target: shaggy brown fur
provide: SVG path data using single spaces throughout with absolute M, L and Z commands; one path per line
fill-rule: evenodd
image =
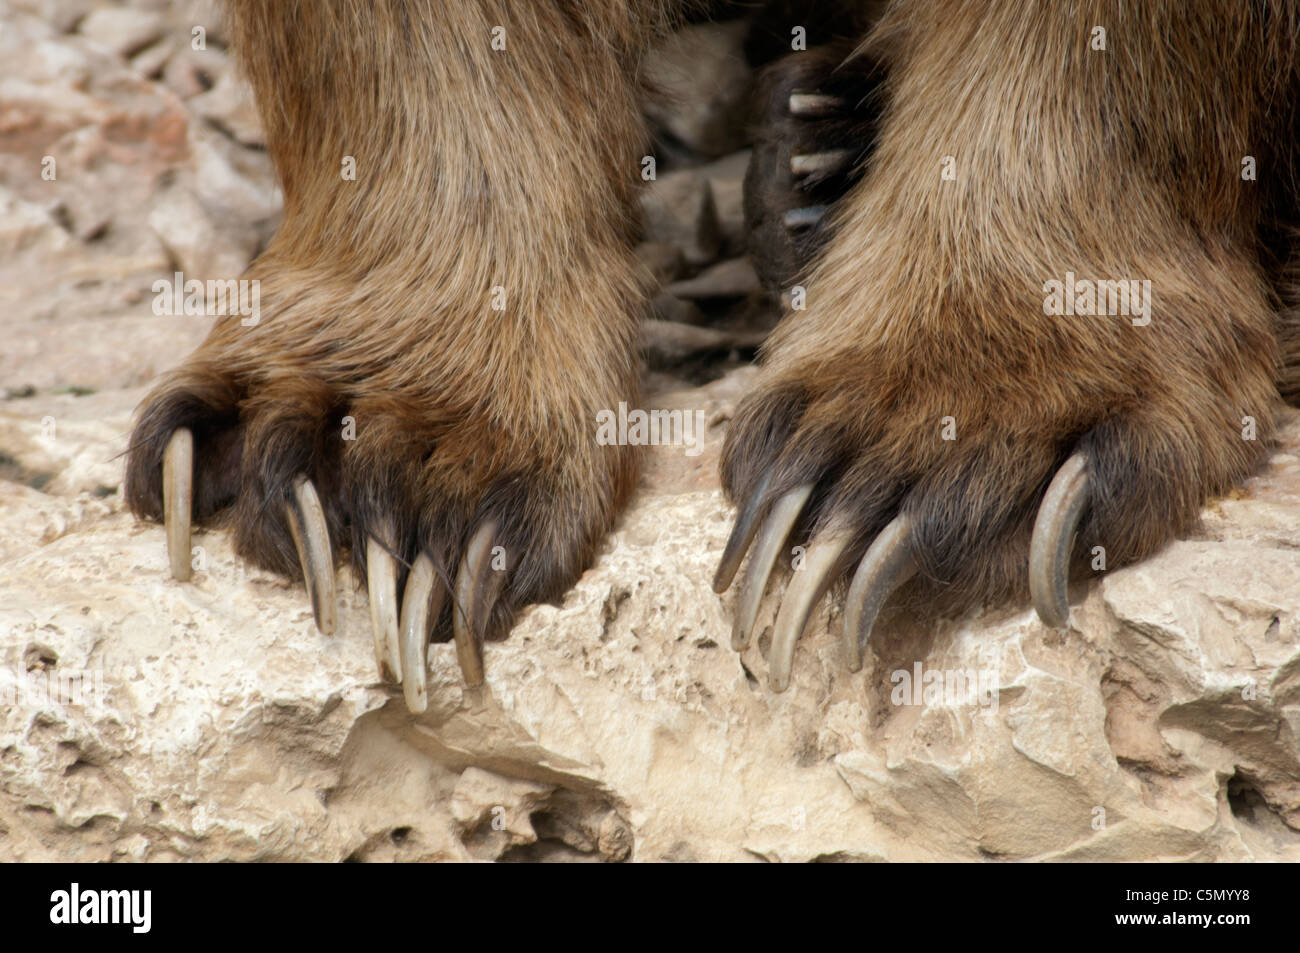
M 722 478 L 734 500 L 745 501 L 766 471 L 773 470 L 772 496 L 806 481 L 818 484 L 803 531 L 814 534 L 843 525 L 856 535 L 855 559 L 896 512 L 911 514 L 925 575 L 965 597 L 998 598 L 1026 590 L 1028 537 L 1043 491 L 1058 466 L 1076 449 L 1089 453 L 1094 501 L 1077 539 L 1080 550 L 1104 545 L 1110 568 L 1149 554 L 1193 521 L 1207 496 L 1224 492 L 1255 468 L 1266 448 L 1279 393 L 1278 306 L 1258 245 L 1266 215 L 1294 214 L 1295 132 L 1285 118 L 1296 94 L 1297 2 L 1215 2 L 909 2 L 896 3 L 863 47 L 886 65 L 886 104 L 868 174 L 836 207 L 835 236 L 811 270 L 807 311 L 791 315 L 766 344 L 763 380 L 738 411 L 726 447 Z M 1127 317 L 1056 317 L 1043 314 L 1044 283 L 1069 271 L 1081 278 L 1151 280 L 1154 301 L 1150 325 L 1136 328 Z M 1257 157 L 1259 182 L 1242 181 L 1241 160 Z M 1088 48 L 1097 25 L 1108 31 L 1105 53 Z M 956 440 L 941 440 L 943 417 L 955 417 Z M 1259 440 L 1243 440 L 1245 416 L 1257 420 Z M 955 181 L 940 176 L 944 156 L 954 157 Z
M 738 502 L 773 468 L 776 489 L 818 482 L 807 530 L 842 521 L 857 533 L 856 555 L 900 507 L 914 515 L 929 577 L 981 598 L 1024 589 L 1028 531 L 1047 480 L 1073 449 L 1090 451 L 1096 497 L 1079 545 L 1106 545 L 1112 566 L 1149 553 L 1191 522 L 1202 502 L 1251 472 L 1264 452 L 1277 398 L 1279 296 L 1300 267 L 1288 244 L 1294 209 L 1297 0 L 1110 1 L 900 0 L 871 34 L 863 51 L 887 70 L 883 113 L 866 174 L 836 206 L 836 231 L 811 273 L 808 310 L 791 316 L 768 344 L 762 382 L 739 410 L 727 443 L 722 479 Z M 196 520 L 228 511 L 240 554 L 275 571 L 299 575 L 281 504 L 292 477 L 305 472 L 320 488 L 334 538 L 362 560 L 368 533 L 385 539 L 407 563 L 423 549 L 451 579 L 474 527 L 496 517 L 512 571 L 491 628 L 503 632 L 518 606 L 559 595 L 582 571 L 633 481 L 630 450 L 595 445 L 595 412 L 636 398 L 635 330 L 644 299 L 630 250 L 643 135 L 636 98 L 639 57 L 673 5 L 613 0 L 232 0 L 235 41 L 252 80 L 286 198 L 283 227 L 249 274 L 262 281 L 263 323 L 252 329 L 228 319 L 144 404 L 132 444 L 126 495 L 137 514 L 160 519 L 161 453 L 171 431 L 185 425 L 196 434 Z M 1081 277 L 1151 279 L 1153 320 L 1044 316 L 1041 285 L 1070 271 Z M 1241 181 L 1240 159 L 1258 157 L 1259 182 Z M 1095 25 L 1107 28 L 1107 52 L 1087 47 Z M 1241 440 L 1245 415 L 1258 420 L 1260 440 Z M 942 417 L 956 418 L 957 440 L 940 440 Z M 492 50 L 492 27 L 506 27 L 507 51 Z M 343 416 L 356 418 L 356 441 L 341 440 Z M 344 156 L 356 157 L 357 181 L 340 176 Z M 940 160 L 955 157 L 956 181 L 941 179 Z M 505 288 L 506 310 L 492 310 L 493 287 Z M 1300 357 L 1300 332 L 1280 344 Z
M 276 572 L 301 576 L 282 508 L 288 485 L 296 473 L 309 474 L 321 492 L 335 545 L 348 541 L 359 562 L 369 533 L 387 541 L 408 564 L 424 548 L 449 580 L 476 525 L 496 517 L 510 573 L 492 628 L 500 632 L 519 605 L 560 596 L 585 568 L 635 477 L 631 450 L 594 444 L 596 412 L 637 398 L 636 332 L 644 295 L 631 251 L 635 222 L 631 211 L 644 149 L 636 86 L 636 61 L 656 25 L 647 4 L 580 2 L 297 0 L 236 0 L 229 5 L 236 45 L 254 88 L 285 197 L 283 225 L 248 275 L 261 280 L 263 320 L 255 329 L 221 321 L 201 348 L 153 391 L 141 411 L 128 469 L 127 498 L 137 514 L 161 518 L 160 459 L 167 438 L 178 425 L 193 428 L 196 442 L 195 519 L 210 520 L 227 507 L 239 554 Z M 341 176 L 344 156 L 356 157 L 356 181 Z M 506 51 L 491 48 L 495 26 L 505 26 Z M 342 440 L 344 416 L 356 420 L 356 441 Z M 504 291 L 505 311 L 492 309 L 496 287 Z M 449 603 L 439 631 L 449 633 Z

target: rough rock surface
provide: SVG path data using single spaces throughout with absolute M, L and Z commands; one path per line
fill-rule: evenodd
M 430 646 L 430 711 L 416 719 L 375 672 L 364 593 L 342 570 L 339 635 L 318 635 L 302 588 L 239 564 L 222 531 L 197 533 L 203 563 L 190 585 L 169 580 L 162 528 L 136 523 L 121 506 L 121 451 L 142 384 L 200 339 L 207 322 L 151 314 L 147 288 L 184 258 L 186 269 L 237 269 L 274 222 L 275 188 L 213 22 L 195 5 L 131 4 L 158 17 L 118 17 L 112 45 L 84 35 L 106 3 L 0 0 L 6 71 L 0 86 L 0 428 L 0 859 L 706 860 L 1119 859 L 1300 860 L 1300 413 L 1290 412 L 1270 464 L 1237 493 L 1207 509 L 1202 530 L 1144 562 L 1076 585 L 1071 629 L 1046 630 L 1027 609 L 983 610 L 948 619 L 903 598 L 881 617 L 861 673 L 849 675 L 839 657 L 837 600 L 827 599 L 800 645 L 790 691 L 776 696 L 766 688 L 766 633 L 742 656 L 728 648 L 734 595 L 715 596 L 709 582 L 732 517 L 714 475 L 729 415 L 754 375 L 729 349 L 750 348 L 757 303 L 684 305 L 691 320 L 647 322 L 650 406 L 704 412 L 703 452 L 651 447 L 640 491 L 591 569 L 559 605 L 530 608 L 508 641 L 487 646 L 487 687 L 466 691 L 448 644 Z M 725 227 L 744 163 L 705 155 L 673 175 L 705 177 Z M 658 248 L 644 255 L 662 282 L 723 273 Z M 209 59 L 188 46 L 193 23 L 208 24 Z M 40 180 L 40 158 L 59 156 L 59 180 Z M 951 690 L 925 695 L 925 673 L 939 673 Z M 774 585 L 759 626 L 770 626 L 781 586 Z
M 267 154 L 231 137 L 249 121 L 245 106 L 223 123 L 210 96 L 233 84 L 227 55 L 216 44 L 217 28 L 206 33 L 204 50 L 191 49 L 191 23 L 219 22 L 195 19 L 178 4 L 159 47 L 181 50 L 214 87 L 210 94 L 190 93 L 196 107 L 116 54 L 156 37 L 164 22 L 160 14 L 103 5 L 82 17 L 66 17 L 61 0 L 48 10 L 38 2 L 0 3 L 0 194 L 0 381 L 5 385 L 104 387 L 145 382 L 202 341 L 208 322 L 182 318 L 163 336 L 151 308 L 153 282 L 180 270 L 193 279 L 237 278 L 272 231 L 280 200 Z M 162 64 L 145 64 L 159 71 L 182 58 L 178 54 Z M 221 102 L 243 102 L 237 94 L 221 92 Z M 48 20 L 21 12 L 27 8 L 43 10 Z
M 222 532 L 197 535 L 206 563 L 190 586 L 168 580 L 162 529 L 135 524 L 119 505 L 117 453 L 135 394 L 53 397 L 0 415 L 0 441 L 28 483 L 0 482 L 0 689 L 11 692 L 0 716 L 0 857 L 11 859 L 842 859 L 1300 859 L 1300 455 L 1300 415 L 1290 415 L 1283 448 L 1242 492 L 1207 511 L 1203 535 L 1177 542 L 1149 561 L 1080 588 L 1070 631 L 1048 631 L 1027 611 L 981 613 L 945 620 L 902 606 L 883 618 L 862 674 L 849 675 L 840 662 L 832 599 L 800 646 L 791 690 L 778 696 L 765 689 L 765 638 L 741 657 L 728 648 L 732 596 L 716 597 L 708 584 L 731 517 L 712 476 L 727 414 L 750 373 L 743 371 L 696 390 L 658 395 L 657 406 L 701 408 L 712 422 L 702 454 L 688 458 L 681 447 L 657 447 L 637 501 L 563 605 L 531 608 L 508 641 L 487 647 L 488 687 L 467 692 L 447 643 L 430 647 L 430 712 L 417 719 L 375 674 L 364 597 L 343 571 L 340 635 L 325 639 L 314 630 L 303 590 L 237 563 Z M 895 673 L 928 670 L 974 673 L 975 694 L 895 705 Z

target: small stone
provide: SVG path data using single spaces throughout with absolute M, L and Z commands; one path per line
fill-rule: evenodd
M 685 263 L 681 249 L 673 244 L 662 242 L 642 242 L 635 250 L 637 257 L 652 275 L 657 288 L 681 276 Z
M 111 226 L 112 214 L 97 197 L 77 191 L 67 190 L 63 199 L 55 203 L 50 210 L 52 217 L 66 228 L 80 241 L 84 242 L 92 240 L 101 235 Z
M 94 5 L 94 0 L 11 0 L 13 7 L 19 11 L 29 13 L 50 24 L 61 33 L 68 33 L 74 31 L 78 23 L 90 12 Z
M 655 319 L 671 323 L 693 325 L 703 325 L 707 323 L 707 317 L 697 304 L 693 302 L 684 300 L 665 292 L 655 296 L 651 303 L 651 313 Z
M 0 186 L 0 252 L 12 255 L 24 250 L 38 248 L 59 252 L 70 245 L 68 235 L 48 209 L 22 199 Z
M 187 46 L 183 48 L 168 61 L 162 76 L 164 84 L 183 100 L 188 100 L 214 88 L 222 76 L 230 71 L 229 57 L 222 51 L 212 47 L 202 50 L 193 50 Z
M 698 169 L 699 173 L 709 180 L 714 199 L 721 231 L 729 254 L 739 255 L 744 253 L 746 237 L 744 209 L 744 181 L 751 157 L 751 150 L 746 149 L 725 157 Z
M 253 243 L 246 236 L 242 242 L 225 229 L 218 228 L 197 198 L 186 189 L 173 189 L 158 199 L 147 221 L 187 279 L 236 279 L 246 269 L 254 253 Z
M 103 7 L 93 11 L 79 22 L 78 32 L 92 42 L 124 58 L 129 58 L 162 38 L 166 31 L 166 24 L 159 14 L 127 7 L 123 8 Z
M 715 261 L 721 245 L 720 230 L 715 206 L 708 180 L 691 170 L 682 170 L 663 175 L 642 193 L 641 204 L 645 215 L 645 241 L 675 245 L 680 248 L 687 263 L 697 268 Z
M 714 265 L 693 278 L 672 283 L 667 288 L 668 293 L 680 298 L 697 300 L 721 298 L 743 298 L 760 290 L 760 285 L 756 272 L 748 258 L 735 258 Z
M 142 50 L 131 58 L 131 66 L 141 75 L 151 79 L 156 79 L 160 78 L 168 62 L 175 53 L 176 47 L 174 42 L 167 38 Z
M 219 75 L 215 86 L 210 90 L 195 96 L 189 100 L 189 105 L 195 114 L 212 122 L 243 145 L 265 147 L 265 138 L 260 118 L 256 108 L 251 90 L 246 81 L 232 70 L 226 70 Z
M 605 859 L 612 862 L 624 862 L 631 854 L 635 838 L 627 823 L 615 812 L 611 811 L 601 821 L 598 833 L 598 850 Z
M 755 348 L 761 343 L 765 335 L 762 331 L 715 329 L 652 319 L 642 323 L 642 341 L 648 365 L 655 370 L 666 370 L 690 360 L 717 354 L 725 354 L 733 350 Z

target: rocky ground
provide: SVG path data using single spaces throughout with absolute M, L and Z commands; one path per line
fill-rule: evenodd
M 849 675 L 838 656 L 836 600 L 829 600 L 801 644 L 789 692 L 766 690 L 765 637 L 742 656 L 728 648 L 733 595 L 714 596 L 708 584 L 733 514 L 717 488 L 716 461 L 731 410 L 753 377 L 747 361 L 776 316 L 742 254 L 740 183 L 746 161 L 743 126 L 716 122 L 750 84 L 734 27 L 699 27 L 660 54 L 655 66 L 674 103 L 647 106 L 660 143 L 661 174 L 645 197 L 647 236 L 640 253 L 663 287 L 645 331 L 651 406 L 704 409 L 708 426 L 701 455 L 656 447 L 636 501 L 563 605 L 531 608 L 508 641 L 487 647 L 488 686 L 466 691 L 449 645 L 430 646 L 430 711 L 416 719 L 375 672 L 364 593 L 344 570 L 339 635 L 318 635 L 302 588 L 240 565 L 220 531 L 197 535 L 207 563 L 188 586 L 169 580 L 162 528 L 137 524 L 121 506 L 121 457 L 131 413 L 148 381 L 202 339 L 206 320 L 153 315 L 150 286 L 159 277 L 236 275 L 274 230 L 279 200 L 255 116 L 208 3 L 0 0 L 0 593 L 0 859 L 627 860 L 1300 859 L 1300 414 L 1290 413 L 1270 465 L 1239 492 L 1207 509 L 1202 530 L 1140 565 L 1078 585 L 1071 629 L 1046 630 L 1029 611 L 981 611 L 945 618 L 904 599 L 881 619 L 862 672 Z M 947 676 L 970 673 L 975 692 L 898 697 L 918 666 Z M 706 66 L 715 78 L 702 98 L 695 77 Z

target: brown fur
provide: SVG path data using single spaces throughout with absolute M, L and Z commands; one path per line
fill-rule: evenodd
M 842 521 L 857 532 L 857 553 L 900 507 L 916 516 L 927 574 L 970 598 L 1023 590 L 1028 531 L 1047 480 L 1073 449 L 1089 451 L 1097 495 L 1079 546 L 1106 545 L 1112 566 L 1147 554 L 1192 522 L 1202 502 L 1249 474 L 1264 452 L 1278 394 L 1279 353 L 1300 367 L 1300 318 L 1279 319 L 1280 302 L 1296 307 L 1295 130 L 1297 2 L 902 0 L 876 26 L 863 51 L 886 68 L 884 108 L 866 174 L 837 205 L 834 235 L 811 272 L 809 310 L 791 315 L 769 342 L 761 384 L 739 409 L 728 439 L 722 478 L 733 499 L 744 500 L 765 470 L 776 468 L 776 490 L 812 479 L 819 485 L 808 529 Z M 191 426 L 197 438 L 196 518 L 228 512 L 241 555 L 280 572 L 299 574 L 282 513 L 288 481 L 306 472 L 322 490 L 334 538 L 361 560 L 367 534 L 387 535 L 406 562 L 423 548 L 450 579 L 470 531 L 497 517 L 512 572 L 492 628 L 503 632 L 518 606 L 559 595 L 585 567 L 634 479 L 631 451 L 594 445 L 596 411 L 636 397 L 635 330 L 645 297 L 630 250 L 643 133 L 636 98 L 640 54 L 676 5 L 614 0 L 231 0 L 236 45 L 251 77 L 285 195 L 284 225 L 249 274 L 262 281 L 263 323 L 250 330 L 229 319 L 145 401 L 133 440 L 126 494 L 137 514 L 159 519 L 161 451 L 174 427 Z M 1150 278 L 1156 298 L 1151 324 L 1043 315 L 1041 284 L 1070 270 L 1086 278 Z M 1238 163 L 1257 155 L 1260 182 L 1242 183 Z M 1109 52 L 1087 49 L 1093 25 L 1107 27 Z M 1257 418 L 1261 440 L 1241 440 L 1242 416 Z M 958 440 L 940 441 L 941 418 L 956 417 Z M 956 157 L 957 181 L 940 180 L 942 156 Z M 495 25 L 507 27 L 507 53 L 489 46 Z M 339 176 L 344 155 L 356 156 L 357 181 Z M 343 416 L 356 418 L 357 441 L 341 440 Z M 494 285 L 506 287 L 506 311 L 489 307 Z
M 197 437 L 196 518 L 206 520 L 228 505 L 240 555 L 279 572 L 300 575 L 281 504 L 294 474 L 308 473 L 321 489 L 336 546 L 349 540 L 359 562 L 366 536 L 393 520 L 397 553 L 410 563 L 419 547 L 433 554 L 445 578 L 453 577 L 466 539 L 480 521 L 498 517 L 511 578 L 497 613 L 499 631 L 519 605 L 560 596 L 587 564 L 634 479 L 630 450 L 594 445 L 595 413 L 637 396 L 636 329 L 644 297 L 632 255 L 634 190 L 644 149 L 636 95 L 636 61 L 656 25 L 645 4 L 575 2 L 299 0 L 237 0 L 229 4 L 236 46 L 254 88 L 285 197 L 283 225 L 248 275 L 262 282 L 263 321 L 254 329 L 224 320 L 192 357 L 157 387 L 142 409 L 129 466 L 127 496 L 137 513 L 159 519 L 161 450 L 175 426 L 192 426 Z M 507 52 L 491 49 L 492 28 L 506 26 Z M 343 156 L 356 156 L 357 181 L 341 178 Z M 356 418 L 356 441 L 342 441 L 343 416 Z M 506 289 L 506 311 L 491 309 L 493 286 Z
M 810 480 L 818 485 L 806 532 L 844 524 L 857 534 L 856 556 L 899 510 L 913 515 L 925 574 L 967 598 L 1022 594 L 1027 586 L 1027 542 L 1038 502 L 1055 469 L 1076 449 L 1089 453 L 1095 498 L 1078 547 L 1105 546 L 1110 567 L 1145 556 L 1191 524 L 1208 496 L 1224 492 L 1254 469 L 1266 449 L 1277 399 L 1279 359 L 1275 301 L 1256 246 L 1263 218 L 1295 171 L 1295 141 L 1279 118 L 1296 90 L 1297 3 L 1184 2 L 907 2 L 898 3 L 867 40 L 864 50 L 886 62 L 886 107 L 867 175 L 836 207 L 835 235 L 812 270 L 807 311 L 791 315 L 766 344 L 763 380 L 739 410 L 727 442 L 722 478 L 733 498 L 743 501 L 770 467 L 776 475 L 773 493 Z M 1151 324 L 1135 328 L 1126 317 L 1052 317 L 1042 313 L 1043 283 L 1069 271 L 1080 278 L 1150 278 L 1154 301 Z M 1260 182 L 1240 180 L 1241 157 L 1258 157 Z M 1088 49 L 1093 26 L 1107 27 L 1109 52 Z M 1259 441 L 1242 440 L 1243 416 L 1258 420 Z M 955 156 L 956 181 L 942 181 L 939 162 Z M 956 418 L 957 440 L 941 440 L 941 419 Z

